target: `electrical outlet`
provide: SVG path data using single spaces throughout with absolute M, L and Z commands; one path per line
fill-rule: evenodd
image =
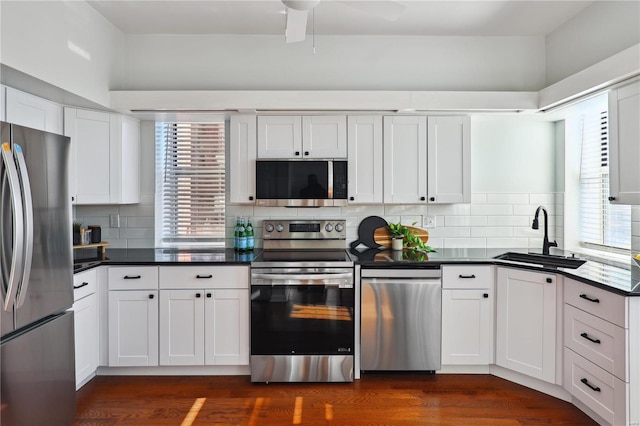
M 435 216 L 430 215 L 426 215 L 424 216 L 423 217 L 423 227 L 428 228 L 435 228 L 436 226 L 436 220 Z
M 113 228 L 119 228 L 120 226 L 120 219 L 119 214 L 111 214 L 109 215 L 110 223 L 110 227 Z

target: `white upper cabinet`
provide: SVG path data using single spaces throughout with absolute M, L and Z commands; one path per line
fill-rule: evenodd
M 470 120 L 468 116 L 430 116 L 428 120 L 428 132 L 427 139 L 428 143 L 427 156 L 428 160 L 427 195 L 429 203 L 469 203 L 471 198 L 470 135 Z
M 382 116 L 348 116 L 348 191 L 350 204 L 363 203 L 383 203 L 383 163 Z
M 347 158 L 347 143 L 346 116 L 302 116 L 303 147 L 303 158 Z
M 405 203 L 409 204 L 426 203 L 427 187 L 427 116 L 385 116 L 384 121 L 384 203 Z
M 58 134 L 63 134 L 63 107 L 60 105 L 42 98 L 8 87 L 6 87 L 6 105 L 6 121 L 12 123 L 36 129 Z
M 619 88 L 609 92 L 609 113 L 610 175 L 610 199 L 611 203 L 640 205 L 640 145 L 640 82 L 636 82 Z
M 7 121 L 6 118 L 6 87 L 4 86 L 0 86 L 0 121 Z
M 256 115 L 233 115 L 230 119 L 230 146 L 229 187 L 229 199 L 230 203 L 240 204 L 244 203 L 253 204 L 255 199 L 255 162 L 257 153 L 256 122 Z
M 306 159 L 317 158 L 347 158 L 346 116 L 258 116 L 257 150 L 258 158 Z
M 71 138 L 70 190 L 75 204 L 128 204 L 140 202 L 140 126 L 138 120 L 118 114 L 72 108 L 64 108 L 64 133 Z

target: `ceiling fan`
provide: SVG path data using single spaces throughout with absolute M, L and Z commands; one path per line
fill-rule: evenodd
M 300 42 L 305 40 L 308 13 L 319 4 L 322 0 L 280 0 L 287 8 L 287 17 L 285 33 L 286 43 L 291 43 Z M 387 20 L 394 21 L 403 13 L 407 6 L 401 2 L 392 0 L 363 1 L 361 0 L 351 0 L 349 1 L 338 1 L 341 3 L 354 8 L 370 13 Z

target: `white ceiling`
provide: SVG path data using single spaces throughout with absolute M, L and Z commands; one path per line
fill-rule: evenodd
M 473 1 L 389 0 L 322 0 L 308 16 L 307 34 L 326 35 L 417 35 L 440 36 L 543 36 L 549 34 L 588 7 L 594 1 L 541 1 L 527 1 L 509 0 L 491 1 L 477 0 Z M 284 13 L 286 8 L 280 0 L 202 0 L 198 1 L 170 0 L 165 1 L 143 0 L 92 0 L 87 2 L 123 32 L 129 34 L 228 34 L 251 35 L 284 35 L 286 17 Z M 392 21 L 387 7 L 399 5 L 407 6 L 396 21 Z

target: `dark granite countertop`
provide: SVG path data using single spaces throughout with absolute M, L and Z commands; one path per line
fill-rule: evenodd
M 449 264 L 495 264 L 533 270 L 555 273 L 626 296 L 640 296 L 640 268 L 629 258 L 629 264 L 622 264 L 582 255 L 577 256 L 588 261 L 578 269 L 552 268 L 532 264 L 495 259 L 495 257 L 506 252 L 519 252 L 526 253 L 533 250 L 504 248 L 481 249 L 475 248 L 462 248 L 458 249 L 440 249 L 435 253 L 424 254 L 405 251 L 401 252 L 373 249 L 362 251 L 348 250 L 354 262 L 364 268 L 420 268 L 438 266 Z M 74 265 L 75 273 L 101 265 L 176 265 L 190 263 L 213 265 L 250 265 L 252 260 L 260 253 L 259 249 L 251 253 L 238 254 L 232 249 L 203 250 L 148 249 L 107 249 L 105 259 L 89 259 L 77 261 Z M 552 255 L 570 256 L 571 252 L 552 249 Z

